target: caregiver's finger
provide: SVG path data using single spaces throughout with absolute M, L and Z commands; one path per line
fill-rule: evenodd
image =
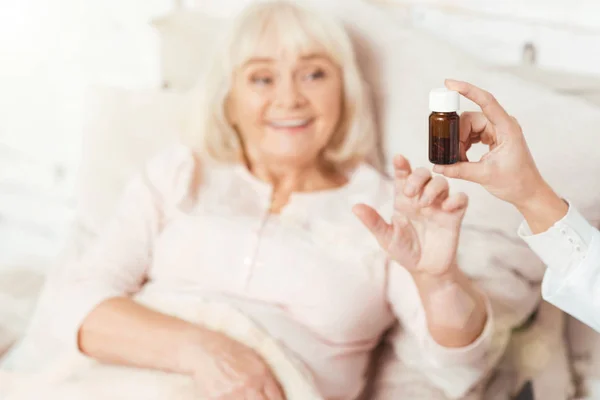
M 459 128 L 459 136 L 461 142 L 476 143 L 479 141 L 480 136 L 486 132 L 495 132 L 493 126 L 486 116 L 481 112 L 463 112 L 460 117 Z
M 441 174 L 448 178 L 460 179 L 480 184 L 486 184 L 489 179 L 489 172 L 482 161 L 475 162 L 461 162 L 449 165 L 435 165 L 432 170 L 436 173 Z
M 473 144 L 478 143 L 482 141 L 482 135 L 494 134 L 494 127 L 484 114 L 480 112 L 463 112 L 460 117 L 459 128 L 459 153 L 460 161 L 469 161 L 467 154 Z
M 500 105 L 494 96 L 490 93 L 478 87 L 467 82 L 459 81 L 449 79 L 445 82 L 447 89 L 459 92 L 462 95 L 477 104 L 489 121 L 496 125 L 507 124 L 511 122 L 511 118 L 504 108 Z

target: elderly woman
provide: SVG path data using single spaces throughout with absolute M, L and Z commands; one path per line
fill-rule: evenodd
M 211 74 L 203 150 L 178 146 L 159 155 L 128 185 L 117 214 L 83 258 L 62 298 L 68 304 L 56 313 L 63 337 L 84 354 L 103 362 L 190 375 L 198 382 L 206 398 L 282 400 L 283 392 L 265 362 L 246 346 L 200 324 L 161 311 L 161 301 L 185 308 L 188 299 L 200 296 L 234 304 L 307 366 L 324 399 L 356 399 L 364 388 L 367 365 L 384 332 L 399 320 L 398 342 L 415 343 L 420 356 L 410 361 L 428 376 L 439 375 L 444 368 L 468 367 L 470 372 L 455 379 L 460 391 L 466 392 L 486 371 L 478 366 L 489 348 L 492 325 L 487 299 L 461 271 L 455 260 L 461 223 L 468 200 L 463 194 L 450 194 L 447 182 L 423 169 L 412 170 L 408 161 L 399 155 L 394 161 L 395 173 L 393 183 L 364 161 L 375 148 L 375 134 L 366 89 L 358 70 L 351 42 L 340 24 L 317 13 L 286 2 L 254 4 L 239 16 Z M 154 298 L 151 305 L 137 299 Z

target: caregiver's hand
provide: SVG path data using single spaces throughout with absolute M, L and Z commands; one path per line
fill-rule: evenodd
M 560 219 L 566 212 L 567 206 L 553 191 L 542 177 L 533 159 L 520 126 L 516 119 L 509 115 L 491 94 L 469 83 L 451 80 L 446 80 L 447 88 L 458 92 L 481 107 L 482 112 L 463 112 L 460 121 L 460 163 L 445 166 L 437 165 L 432 170 L 447 177 L 467 180 L 480 184 L 493 195 L 514 205 L 527 219 L 536 222 L 531 227 L 534 231 L 543 231 L 551 222 Z M 467 152 L 472 145 L 481 142 L 489 147 L 489 151 L 478 162 L 469 162 Z M 543 207 L 549 209 L 543 213 L 548 223 L 537 224 L 543 219 L 531 214 L 540 212 Z
M 383 249 L 388 253 L 389 257 L 404 267 L 413 274 L 443 275 L 455 264 L 461 223 L 468 203 L 467 195 L 460 193 L 450 195 L 448 181 L 440 176 L 433 178 L 427 169 L 421 168 L 412 171 L 409 163 L 403 156 L 396 156 L 394 160 L 395 174 L 395 194 L 394 211 L 391 223 L 386 222 L 374 209 L 366 205 L 356 205 L 353 211 L 376 238 Z
M 185 368 L 191 372 L 203 399 L 218 400 L 239 400 L 243 399 L 262 400 L 284 400 L 285 398 L 279 384 L 266 363 L 255 351 L 223 334 L 215 332 L 211 332 L 202 336 L 196 345 L 191 348 L 184 357 L 184 362 L 189 366 Z

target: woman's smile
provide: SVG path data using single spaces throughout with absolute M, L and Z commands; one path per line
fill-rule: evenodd
M 316 118 L 287 118 L 285 119 L 275 119 L 267 121 L 267 127 L 278 132 L 290 134 L 297 134 L 306 132 L 313 124 Z

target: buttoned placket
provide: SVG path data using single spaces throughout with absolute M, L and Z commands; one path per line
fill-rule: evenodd
M 255 177 L 244 167 L 240 167 L 239 172 L 245 180 L 256 190 L 256 194 L 261 197 L 259 202 L 261 205 L 260 216 L 256 223 L 256 228 L 251 232 L 252 237 L 246 250 L 246 255 L 243 259 L 244 271 L 243 282 L 244 290 L 248 289 L 257 267 L 261 265 L 259 258 L 260 254 L 261 243 L 264 237 L 265 231 L 268 227 L 273 215 L 270 210 L 273 193 L 273 188 L 268 184 L 259 180 Z M 308 213 L 305 208 L 310 207 L 314 198 L 303 195 L 292 194 L 288 202 L 278 215 L 279 220 L 284 227 L 291 228 L 301 228 L 305 226 L 308 218 Z
M 260 181 L 256 178 L 244 167 L 240 167 L 239 172 L 242 177 L 258 197 L 257 218 L 254 222 L 247 247 L 244 249 L 245 253 L 243 260 L 243 270 L 242 283 L 244 290 L 248 290 L 257 266 L 261 264 L 258 259 L 262 239 L 271 215 L 270 206 L 272 195 L 272 186 Z
M 247 254 L 243 259 L 243 263 L 245 268 L 244 283 L 244 288 L 248 289 L 249 286 L 254 274 L 257 264 L 261 264 L 258 260 L 259 251 L 262 237 L 267 224 L 271 215 L 268 206 L 258 221 L 256 228 L 251 232 L 252 237 L 250 243 Z

